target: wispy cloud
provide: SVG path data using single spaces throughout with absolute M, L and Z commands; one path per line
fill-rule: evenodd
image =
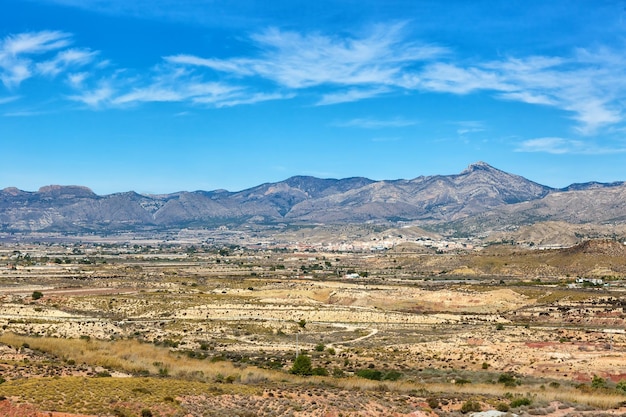
M 380 96 L 390 91 L 390 88 L 384 87 L 374 87 L 376 88 L 371 88 L 349 89 L 349 90 L 323 94 L 320 100 L 314 105 L 319 106 L 331 105 L 343 103 L 359 101 Z
M 72 88 L 79 89 L 83 87 L 85 82 L 90 76 L 91 75 L 87 72 L 80 72 L 76 73 L 71 73 L 67 75 L 67 81 L 68 83 Z
M 107 82 L 100 82 L 99 85 L 91 89 L 85 89 L 76 94 L 69 95 L 66 97 L 70 100 L 82 103 L 92 108 L 98 108 L 103 107 L 109 103 L 114 96 L 115 92 L 114 88 Z
M 446 49 L 438 46 L 426 45 L 407 41 L 403 24 L 376 26 L 368 35 L 361 37 L 332 37 L 320 34 L 303 34 L 291 31 L 284 31 L 274 28 L 255 34 L 251 38 L 261 52 L 260 56 L 251 58 L 236 58 L 226 59 L 204 58 L 188 55 L 177 55 L 165 57 L 166 62 L 203 67 L 237 76 L 256 76 L 271 80 L 283 87 L 299 89 L 323 85 L 394 85 L 404 69 L 416 63 L 434 59 L 447 53 Z
M 49 112 L 39 111 L 17 111 L 13 112 L 7 112 L 2 115 L 5 117 L 27 117 L 38 116 L 43 114 L 47 114 Z
M 30 32 L 13 35 L 9 35 L 0 41 L 0 79 L 7 88 L 16 88 L 25 80 L 31 77 L 34 70 L 34 63 L 32 56 L 58 50 L 67 47 L 71 42 L 71 35 L 64 32 L 56 31 L 42 31 L 40 32 Z
M 20 99 L 20 96 L 9 96 L 5 97 L 0 97 L 0 105 L 10 103 Z
M 479 91 L 493 91 L 496 98 L 517 101 L 535 105 L 551 106 L 570 112 L 577 123 L 578 133 L 589 134 L 595 132 L 599 128 L 624 121 L 619 102 L 626 93 L 626 81 L 621 75 L 626 67 L 626 58 L 622 58 L 621 54 L 604 50 L 601 55 L 579 51 L 567 58 L 547 57 L 510 58 L 500 61 L 480 62 L 467 66 L 451 63 L 438 63 L 430 64 L 409 87 L 422 90 L 460 94 L 467 94 Z
M 295 94 L 291 94 L 273 93 L 269 94 L 259 93 L 248 94 L 247 92 L 239 95 L 239 97 L 235 96 L 229 99 L 221 100 L 213 103 L 218 107 L 230 107 L 240 105 L 245 105 L 268 101 L 288 99 L 295 97 Z
M 454 122 L 451 124 L 458 126 L 457 130 L 457 134 L 463 136 L 472 133 L 476 133 L 481 132 L 486 130 L 484 123 L 481 121 L 473 121 L 462 121 Z
M 396 142 L 401 140 L 401 138 L 399 137 L 376 137 L 371 139 L 372 142 L 376 142 L 380 143 L 385 142 Z
M 374 25 L 359 35 L 332 35 L 270 28 L 248 36 L 251 54 L 228 58 L 182 54 L 166 56 L 148 69 L 122 69 L 100 57 L 101 53 L 88 48 L 72 47 L 73 35 L 59 31 L 42 31 L 10 35 L 0 40 L 0 81 L 9 90 L 16 90 L 23 81 L 36 76 L 62 81 L 72 91 L 62 96 L 92 108 L 127 107 L 148 102 L 172 102 L 219 107 L 232 106 L 287 99 L 300 95 L 311 97 L 314 105 L 334 105 L 385 96 L 415 94 L 423 92 L 463 95 L 488 93 L 496 100 L 512 101 L 560 109 L 575 121 L 574 130 L 581 135 L 591 135 L 600 129 L 615 128 L 626 121 L 622 103 L 626 94 L 626 56 L 619 51 L 603 48 L 573 50 L 566 56 L 530 56 L 483 60 L 475 57 L 463 59 L 448 48 L 414 40 L 406 23 Z M 460 135 L 478 131 L 479 127 L 458 127 Z
M 447 48 L 415 42 L 409 39 L 405 24 L 378 25 L 363 37 L 339 37 L 284 31 L 274 28 L 252 35 L 250 39 L 259 52 L 257 56 L 239 57 L 224 59 L 186 55 L 173 55 L 164 58 L 168 63 L 212 71 L 249 82 L 259 78 L 272 81 L 283 88 L 294 89 L 318 88 L 319 99 L 315 105 L 329 105 L 363 100 L 386 94 L 422 91 L 463 95 L 481 92 L 491 92 L 496 99 L 555 107 L 570 113 L 580 134 L 590 134 L 600 128 L 624 121 L 620 103 L 626 92 L 626 79 L 622 76 L 626 61 L 621 53 L 607 49 L 571 51 L 570 56 L 542 56 L 508 57 L 498 60 L 483 61 L 475 59 L 460 62 Z
M 37 63 L 36 68 L 42 75 L 55 76 L 62 72 L 63 72 L 70 68 L 82 66 L 91 62 L 98 53 L 85 49 L 70 49 L 59 52 L 53 59 Z
M 39 32 L 30 32 L 7 36 L 2 42 L 2 53 L 6 55 L 17 56 L 23 54 L 37 54 L 60 49 L 66 47 L 71 43 L 71 34 L 59 31 L 41 31 Z
M 118 105 L 140 103 L 143 102 L 178 102 L 188 100 L 199 102 L 213 102 L 232 97 L 239 88 L 218 83 L 210 82 L 206 83 L 200 82 L 179 82 L 178 85 L 170 85 L 162 83 L 152 84 L 146 87 L 140 88 L 136 88 L 129 92 L 114 98 L 111 103 Z
M 554 154 L 576 154 L 591 155 L 614 154 L 626 152 L 626 147 L 615 147 L 599 146 L 588 141 L 575 140 L 556 137 L 544 137 L 522 141 L 516 151 L 519 152 L 536 152 Z
M 400 118 L 385 120 L 378 119 L 372 118 L 358 118 L 346 121 L 334 123 L 334 126 L 341 127 L 352 127 L 368 129 L 391 128 L 397 128 L 411 126 L 416 125 L 418 122 L 414 120 L 409 120 Z

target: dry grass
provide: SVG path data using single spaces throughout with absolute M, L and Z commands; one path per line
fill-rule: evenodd
M 167 378 L 99 378 L 65 377 L 63 378 L 32 378 L 9 381 L 2 385 L 2 394 L 8 397 L 19 398 L 20 402 L 35 404 L 43 410 L 103 415 L 110 415 L 113 409 L 130 410 L 142 408 L 158 408 L 161 416 L 175 415 L 180 409 L 176 398 L 192 395 L 213 395 L 228 394 L 251 395 L 259 394 L 259 390 L 243 385 L 206 384 L 201 382 Z
M 15 347 L 19 347 L 26 344 L 32 349 L 48 353 L 56 356 L 63 360 L 71 360 L 93 366 L 99 366 L 107 369 L 134 374 L 168 375 L 173 377 L 190 379 L 202 381 L 212 381 L 217 375 L 230 376 L 238 376 L 242 373 L 241 369 L 235 367 L 232 363 L 224 361 L 215 362 L 194 359 L 172 352 L 168 349 L 132 340 L 109 341 L 22 336 L 11 333 L 0 334 L 0 342 Z M 259 378 L 270 380 L 284 379 L 284 374 L 250 367 L 244 371 L 246 375 L 252 374 Z
M 456 394 L 483 395 L 502 398 L 510 394 L 531 397 L 534 401 L 545 402 L 559 401 L 565 403 L 573 403 L 584 404 L 601 409 L 614 409 L 619 407 L 626 397 L 622 394 L 600 390 L 593 392 L 586 393 L 572 387 L 565 387 L 563 386 L 558 389 L 544 388 L 537 386 L 506 387 L 501 384 L 496 385 L 492 384 L 466 384 L 461 386 L 453 384 L 428 384 L 427 389 L 433 393 L 448 394 Z

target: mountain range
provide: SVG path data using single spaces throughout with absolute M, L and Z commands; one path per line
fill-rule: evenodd
M 223 190 L 184 192 L 161 195 L 143 195 L 131 191 L 100 196 L 83 186 L 46 186 L 33 193 L 11 187 L 0 190 L 0 232 L 114 232 L 128 230 L 162 230 L 186 227 L 191 228 L 215 227 L 220 225 L 267 224 L 338 224 L 372 222 L 410 222 L 444 228 L 481 232 L 542 221 L 557 220 L 572 223 L 626 223 L 626 185 L 622 182 L 606 184 L 594 182 L 574 184 L 562 189 L 555 189 L 497 169 L 483 162 L 476 162 L 457 175 L 422 176 L 409 180 L 387 180 L 379 181 L 358 177 L 342 179 L 322 179 L 306 176 L 296 176 L 277 183 L 268 183 L 237 192 Z

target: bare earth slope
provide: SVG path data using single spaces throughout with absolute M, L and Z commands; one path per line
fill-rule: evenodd
M 508 174 L 479 161 L 458 175 L 418 177 L 412 180 L 374 181 L 365 178 L 321 179 L 310 177 L 293 177 L 281 182 L 262 185 L 238 192 L 216 191 L 182 192 L 159 196 L 141 195 L 131 192 L 100 196 L 85 187 L 67 186 L 44 186 L 37 192 L 24 192 L 11 187 L 0 191 L 0 231 L 113 231 L 165 227 L 203 227 L 223 224 L 295 222 L 355 223 L 369 220 L 382 221 L 409 220 L 432 221 L 450 221 L 505 205 L 542 198 L 553 190 L 516 175 Z

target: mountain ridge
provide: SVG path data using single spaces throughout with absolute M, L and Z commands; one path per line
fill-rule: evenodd
M 236 192 L 223 190 L 203 191 L 182 191 L 160 195 L 140 194 L 130 191 L 98 196 L 88 187 L 51 185 L 42 187 L 36 192 L 23 191 L 11 186 L 0 191 L 0 231 L 37 232 L 60 231 L 81 231 L 102 232 L 190 227 L 210 227 L 224 225 L 295 223 L 293 224 L 338 224 L 368 222 L 415 222 L 423 224 L 447 224 L 451 227 L 467 227 L 482 230 L 474 224 L 484 218 L 483 225 L 501 226 L 497 220 L 504 217 L 513 224 L 519 223 L 514 213 L 522 213 L 521 220 L 542 215 L 533 212 L 529 205 L 560 193 L 574 193 L 581 205 L 592 203 L 583 201 L 588 193 L 610 194 L 622 188 L 618 183 L 605 184 L 594 182 L 572 185 L 573 189 L 566 191 L 545 186 L 479 161 L 470 165 L 459 174 L 422 176 L 411 179 L 383 180 L 377 181 L 362 177 L 353 177 L 341 179 L 323 179 L 310 176 L 294 176 L 275 183 L 266 183 Z M 561 207 L 561 213 L 551 214 L 557 217 L 567 210 Z M 596 196 L 597 201 L 607 200 Z

